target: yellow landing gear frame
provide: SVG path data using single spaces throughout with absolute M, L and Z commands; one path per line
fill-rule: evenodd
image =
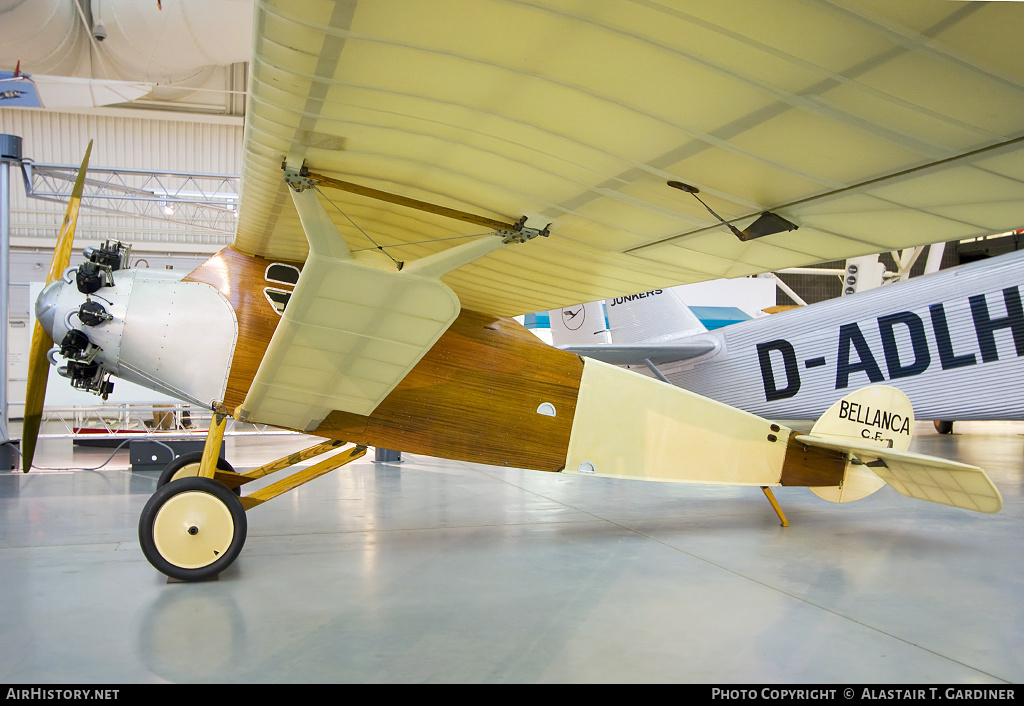
M 217 410 L 200 460 L 180 465 L 172 474 L 165 473 L 157 490 L 147 503 L 140 518 L 139 535 L 143 553 L 152 565 L 171 579 L 182 581 L 195 581 L 213 578 L 231 564 L 241 551 L 247 532 L 246 511 L 363 456 L 367 447 L 358 445 L 342 450 L 333 456 L 245 496 L 240 496 L 241 486 L 343 446 L 347 442 L 329 440 L 275 461 L 242 473 L 236 473 L 218 458 L 228 415 L 222 410 Z

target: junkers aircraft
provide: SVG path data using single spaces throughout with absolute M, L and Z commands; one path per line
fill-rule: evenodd
M 571 322 L 552 311 L 552 340 L 558 347 L 609 362 L 647 370 L 673 384 L 767 418 L 787 421 L 815 420 L 840 396 L 865 385 L 884 383 L 901 389 L 910 399 L 918 416 L 935 421 L 939 431 L 951 432 L 954 420 L 1024 420 L 1024 391 L 1018 383 L 1024 372 L 1024 308 L 1020 286 L 1024 279 L 1024 252 L 1014 252 L 831 300 L 708 330 L 680 297 L 679 289 L 657 290 L 586 306 Z M 606 328 L 608 343 L 590 343 Z M 591 321 L 590 326 L 573 323 L 581 318 Z
M 54 340 L 73 385 L 107 395 L 113 376 L 140 382 L 217 412 L 201 460 L 165 473 L 140 518 L 140 545 L 151 564 L 173 578 L 189 580 L 216 575 L 235 560 L 245 540 L 248 510 L 354 459 L 373 446 L 466 461 L 570 474 L 671 482 L 730 483 L 764 488 L 800 484 L 835 502 L 858 498 L 887 483 L 904 495 L 983 512 L 997 512 L 1003 500 L 982 469 L 907 452 L 910 405 L 889 386 L 872 386 L 839 400 L 808 435 L 633 372 L 549 347 L 508 317 L 713 278 L 730 277 L 1007 230 L 1024 222 L 1024 74 L 1013 35 L 1022 20 L 1020 4 L 795 0 L 701 3 L 442 0 L 432 2 L 256 0 L 239 217 L 234 243 L 181 280 L 124 267 L 124 246 L 113 242 L 89 251 L 89 261 L 65 276 L 75 216 L 70 214 L 40 301 L 34 371 L 45 367 Z M 228 416 L 318 435 L 327 441 L 279 462 L 236 474 L 216 457 Z M 245 483 L 335 448 L 336 455 L 246 495 Z M 44 393 L 31 379 L 24 444 L 28 464 Z

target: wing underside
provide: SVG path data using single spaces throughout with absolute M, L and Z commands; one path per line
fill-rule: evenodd
M 1014 229 L 1024 223 L 1024 71 L 1014 35 L 1024 12 L 1020 3 L 906 2 L 802 0 L 682 4 L 655 2 L 588 3 L 443 0 L 435 2 L 257 0 L 237 249 L 253 254 L 302 262 L 309 248 L 281 177 L 281 161 L 305 162 L 311 171 L 431 203 L 542 228 L 550 222 L 551 237 L 488 255 L 445 276 L 464 307 L 505 316 L 544 310 L 670 285 L 752 273 Z M 459 243 L 449 239 L 481 234 L 477 226 L 353 194 L 323 191 L 322 197 L 353 252 L 383 245 L 398 260 L 411 261 Z M 772 211 L 799 228 L 742 243 L 690 194 L 666 186 L 672 179 L 692 185 L 713 211 L 743 230 L 763 211 Z

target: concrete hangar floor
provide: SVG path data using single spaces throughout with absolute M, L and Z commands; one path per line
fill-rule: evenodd
M 983 515 L 904 498 L 887 487 L 860 502 L 837 506 L 799 488 L 775 490 L 791 525 L 785 529 L 758 488 L 691 486 L 573 477 L 444 461 L 404 453 L 399 463 L 375 462 L 372 450 L 362 459 L 248 512 L 248 538 L 239 560 L 212 582 L 171 584 L 145 561 L 136 536 L 139 514 L 156 484 L 155 474 L 131 472 L 125 451 L 98 471 L 0 473 L 0 682 L 26 684 L 205 682 L 514 683 L 679 682 L 715 684 L 841 683 L 1024 683 L 1024 565 L 1020 554 L 1024 509 L 1024 423 L 958 423 L 955 435 L 941 436 L 919 421 L 913 450 L 971 462 L 987 469 L 1006 500 L 1001 514 Z M 237 468 L 251 467 L 312 444 L 308 436 L 228 438 L 227 457 Z M 96 466 L 110 450 L 75 448 L 66 440 L 42 440 L 36 465 L 53 468 Z

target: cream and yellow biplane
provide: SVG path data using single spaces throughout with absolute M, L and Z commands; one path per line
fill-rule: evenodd
M 600 1 L 540 0 L 256 0 L 239 222 L 234 243 L 184 278 L 126 267 L 125 246 L 114 241 L 90 250 L 78 270 L 67 268 L 79 198 L 72 199 L 48 286 L 40 296 L 24 445 L 28 470 L 42 406 L 48 350 L 56 341 L 72 385 L 106 395 L 116 375 L 216 411 L 204 454 L 168 466 L 140 521 L 140 543 L 149 562 L 171 577 L 189 581 L 216 575 L 236 558 L 246 537 L 246 510 L 361 456 L 369 446 L 494 465 L 615 478 L 759 486 L 772 501 L 771 487 L 800 485 L 836 503 L 856 499 L 887 483 L 905 495 L 983 512 L 999 511 L 1001 496 L 982 469 L 907 452 L 914 417 L 904 396 L 886 387 L 867 387 L 838 402 L 807 435 L 645 377 L 548 347 L 509 317 L 700 280 L 731 277 L 1009 230 L 1024 224 L 1024 71 L 1016 38 L 1024 17 L 1021 4 L 924 0 Z M 239 473 L 217 455 L 228 416 L 320 436 L 327 441 L 276 463 Z M 244 484 L 329 451 L 336 454 L 245 496 Z

